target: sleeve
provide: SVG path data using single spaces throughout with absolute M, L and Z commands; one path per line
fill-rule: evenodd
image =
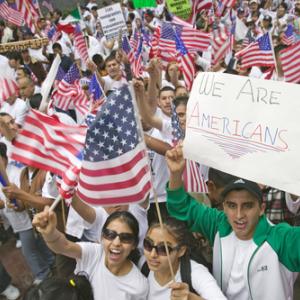
M 93 273 L 93 269 L 98 266 L 98 264 L 101 259 L 103 252 L 102 246 L 99 244 L 87 242 L 79 242 L 77 243 L 81 248 L 81 257 L 80 259 L 76 259 L 77 264 L 74 273 L 77 274 L 80 272 L 84 272 L 88 274 L 89 276 Z
M 297 214 L 299 213 L 300 207 L 300 197 L 298 197 L 296 201 L 293 201 L 290 194 L 286 192 L 285 194 L 286 204 L 290 212 L 296 215 Z
M 192 267 L 192 285 L 195 291 L 203 298 L 207 300 L 226 300 L 226 299 L 213 276 L 211 275 L 207 269 L 207 268 L 202 265 L 195 262 L 191 261 Z
M 200 232 L 209 240 L 212 246 L 216 234 L 218 229 L 218 225 L 225 217 L 224 213 L 215 209 L 210 208 L 192 198 L 189 194 L 185 192 L 184 188 L 182 187 L 176 190 L 170 190 L 167 186 L 167 208 L 170 215 L 182 221 L 186 221 L 190 230 L 194 232 Z
M 269 235 L 268 241 L 278 256 L 279 260 L 289 271 L 294 272 L 300 272 L 300 227 L 293 227 L 285 223 L 280 223 L 279 225 L 273 226 Z

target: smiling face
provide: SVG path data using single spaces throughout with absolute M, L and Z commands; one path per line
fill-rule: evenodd
M 132 250 L 136 249 L 136 244 L 134 241 L 130 242 L 126 241 L 122 241 L 122 236 L 116 236 L 112 239 L 113 238 L 106 238 L 104 234 L 102 234 L 102 244 L 104 249 L 105 255 L 105 264 L 109 270 L 117 269 L 121 269 L 128 262 L 127 259 Z M 116 219 L 111 221 L 106 228 L 111 232 L 113 231 L 119 234 L 123 233 L 130 234 L 134 236 L 132 231 L 128 225 L 120 219 Z
M 155 227 L 149 230 L 146 237 L 147 241 L 154 246 L 163 247 L 164 245 L 164 238 L 169 248 L 170 256 L 171 263 L 174 269 L 174 273 L 178 269 L 179 263 L 179 258 L 185 253 L 186 249 L 185 247 L 178 248 L 178 243 L 174 236 L 171 235 L 167 230 L 163 230 L 159 227 Z M 168 262 L 167 256 L 163 255 L 159 255 L 154 247 L 152 250 L 148 249 L 144 246 L 144 253 L 149 269 L 155 273 L 169 274 L 170 268 Z
M 224 211 L 227 216 L 228 220 L 234 231 L 237 237 L 242 240 L 250 240 L 253 236 L 257 223 L 258 225 L 259 217 L 263 215 L 265 208 L 265 204 L 260 204 L 259 200 L 246 190 L 233 190 L 227 194 L 224 200 L 223 207 L 224 205 Z

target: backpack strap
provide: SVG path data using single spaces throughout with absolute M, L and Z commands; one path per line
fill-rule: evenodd
M 190 292 L 195 293 L 197 296 L 198 294 L 194 289 L 192 285 L 192 279 L 191 274 L 192 272 L 191 267 L 191 263 L 190 258 L 186 255 L 184 255 L 181 259 L 180 267 L 180 271 L 181 277 L 182 282 L 187 283 L 189 287 Z
M 147 278 L 148 278 L 150 271 L 150 270 L 146 261 L 145 261 L 143 265 L 142 264 L 141 273 Z

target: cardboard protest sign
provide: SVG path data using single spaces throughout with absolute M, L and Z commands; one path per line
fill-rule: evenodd
M 188 19 L 190 15 L 192 10 L 191 5 L 189 0 L 167 0 L 167 5 L 170 12 L 183 19 Z
M 156 5 L 157 7 L 156 0 L 133 0 L 134 6 L 136 8 L 152 7 L 156 7 Z
M 127 32 L 127 29 L 125 21 L 121 7 L 119 3 L 108 6 L 107 6 L 98 10 L 98 13 L 100 21 L 103 31 L 104 34 L 108 40 L 115 38 L 118 38 L 119 33 L 120 29 L 125 33 Z
M 300 196 L 300 162 L 299 158 L 300 148 L 300 128 L 299 124 L 300 108 L 300 102 L 298 98 L 300 93 L 300 85 L 268 80 L 254 79 L 247 77 L 218 73 L 200 73 L 195 80 L 188 104 L 186 137 L 184 141 L 184 153 L 185 157 L 220 170 L 260 183 L 265 184 Z

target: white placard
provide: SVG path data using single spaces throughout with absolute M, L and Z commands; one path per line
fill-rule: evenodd
M 268 80 L 254 79 L 247 77 L 218 73 L 200 73 L 195 80 L 188 104 L 186 137 L 184 141 L 184 153 L 185 157 L 228 173 L 277 188 L 300 196 L 300 85 Z
M 121 7 L 120 3 L 118 3 L 99 9 L 98 10 L 98 15 L 101 23 L 102 29 L 104 34 L 108 40 L 115 38 L 118 38 L 120 29 L 122 29 L 122 33 L 127 32 L 127 28 L 124 17 Z

